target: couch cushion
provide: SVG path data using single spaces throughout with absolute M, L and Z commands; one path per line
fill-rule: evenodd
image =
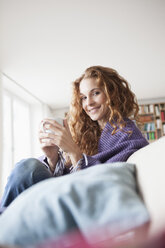
M 0 226 L 3 227 L 0 232 L 0 244 L 7 244 L 24 246 L 41 242 L 53 238 L 55 239 L 73 230 L 78 230 L 88 242 L 99 242 L 141 226 L 149 221 L 149 215 L 137 191 L 137 187 L 135 177 L 135 168 L 134 164 L 124 163 L 108 163 L 94 166 L 66 176 L 45 180 L 37 184 L 25 191 L 16 198 L 0 217 Z M 97 232 L 99 234 L 92 239 L 92 234 Z

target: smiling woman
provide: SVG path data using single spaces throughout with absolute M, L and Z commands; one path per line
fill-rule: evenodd
M 117 162 L 122 162 L 126 161 L 130 155 L 139 149 L 147 145 L 148 143 L 130 117 L 136 119 L 138 111 L 138 107 L 135 96 L 130 89 L 127 81 L 123 78 L 113 69 L 100 66 L 94 66 L 87 69 L 82 76 L 73 82 L 73 91 L 71 104 L 66 120 L 64 120 L 64 125 L 60 125 L 57 121 L 50 119 L 45 119 L 40 123 L 47 122 L 47 127 L 51 132 L 45 132 L 42 124 L 39 130 L 39 139 L 44 156 L 40 157 L 39 160 L 31 158 L 23 160 L 16 165 L 10 177 L 3 196 L 1 205 L 4 207 L 8 206 L 20 193 L 39 181 L 53 177 L 61 176 L 67 174 L 99 164 Z
M 107 124 L 106 130 L 109 127 L 111 131 L 111 134 L 109 138 L 113 139 L 119 131 L 119 136 L 124 135 L 125 131 L 130 140 L 128 133 L 133 131 L 132 135 L 137 128 L 134 124 L 129 118 L 136 120 L 138 113 L 138 106 L 135 95 L 131 90 L 127 81 L 123 77 L 119 75 L 117 71 L 111 68 L 104 67 L 100 66 L 92 66 L 94 67 L 87 68 L 85 72 L 81 77 L 74 81 L 73 86 L 73 95 L 71 104 L 70 109 L 70 124 L 72 135 L 75 141 L 79 146 L 84 153 L 89 155 L 93 155 L 98 153 L 98 146 L 102 131 Z M 137 137 L 143 137 L 138 129 L 139 134 L 138 133 Z M 114 147 L 114 143 L 112 146 L 109 146 L 110 150 Z M 113 157 L 117 155 L 115 150 Z M 121 159 L 126 160 L 124 157 Z M 113 159 L 112 157 L 109 159 Z

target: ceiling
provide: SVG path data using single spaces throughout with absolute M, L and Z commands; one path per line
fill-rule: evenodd
M 115 69 L 128 80 L 138 99 L 165 97 L 165 0 L 27 0 L 0 0 L 1 18 L 1 49 L 2 59 L 1 69 L 5 74 L 44 102 L 50 105 L 54 108 L 60 108 L 67 107 L 70 100 L 71 86 L 71 82 L 81 75 L 86 68 L 92 65 L 101 65 L 111 67 Z

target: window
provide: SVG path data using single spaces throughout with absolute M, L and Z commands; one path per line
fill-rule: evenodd
M 8 92 L 4 90 L 3 97 L 3 154 L 2 177 L 2 185 L 3 189 L 6 183 L 7 179 L 7 178 L 16 162 L 23 158 L 30 157 L 31 155 L 31 144 L 30 121 L 30 107 L 28 103 Z
M 48 105 L 41 100 L 23 87 L 7 75 L 3 73 L 0 75 L 2 80 L 2 84 L 0 83 L 0 91 L 2 87 L 2 94 L 0 94 L 0 104 L 2 103 L 2 109 L 0 117 L 2 120 L 0 123 L 0 133 L 3 136 L 0 144 L 2 147 L 0 150 L 0 157 L 2 154 L 2 161 L 0 165 L 0 199 L 4 191 L 4 186 L 6 185 L 7 179 L 10 173 L 16 162 L 17 162 L 24 158 L 33 157 L 37 158 L 43 154 L 39 141 L 38 136 L 38 129 L 40 121 L 45 117 L 53 115 Z

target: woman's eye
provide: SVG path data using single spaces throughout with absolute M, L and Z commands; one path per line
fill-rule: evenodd
M 84 97 L 81 97 L 81 101 L 82 101 L 86 100 L 86 96 L 82 96 Z
M 95 96 L 100 94 L 100 92 L 98 91 L 94 92 L 93 95 L 95 95 Z

